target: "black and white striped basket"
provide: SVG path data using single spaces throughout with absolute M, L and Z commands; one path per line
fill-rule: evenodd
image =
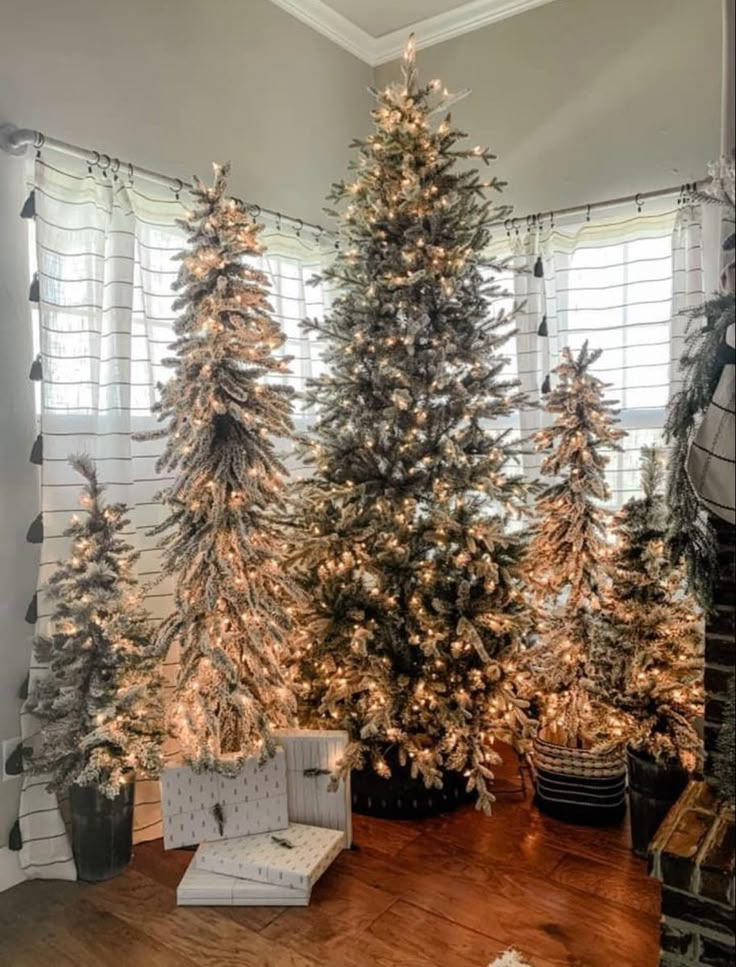
M 534 743 L 533 759 L 535 772 L 536 803 L 543 812 L 565 821 L 589 825 L 605 825 L 619 822 L 626 813 L 626 763 L 624 754 L 619 751 L 602 753 L 584 749 L 572 748 L 538 737 Z

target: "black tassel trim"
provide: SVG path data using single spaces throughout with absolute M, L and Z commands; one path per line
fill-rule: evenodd
M 538 329 L 537 335 L 540 337 L 548 337 L 549 333 L 547 318 L 547 314 L 543 315 L 543 316 Z
M 32 190 L 26 200 L 19 216 L 24 219 L 30 219 L 34 218 L 36 214 L 35 203 L 35 190 Z
M 33 444 L 29 459 L 31 464 L 38 465 L 42 465 L 43 461 L 43 438 L 42 434 L 38 434 Z
M 40 303 L 40 282 L 38 273 L 35 273 L 29 290 L 29 294 L 28 298 L 31 303 Z
M 39 353 L 34 360 L 30 369 L 29 378 L 33 381 L 42 381 L 43 377 L 43 368 L 41 354 Z
M 543 262 L 541 256 L 538 256 L 535 263 L 533 273 L 535 278 L 544 278 L 544 269 Z
M 551 389 L 551 379 L 550 375 L 547 375 L 543 383 L 541 390 L 542 394 L 546 394 L 550 393 Z
M 23 846 L 23 842 L 19 820 L 16 820 L 10 832 L 8 842 L 8 848 L 12 851 L 17 852 L 21 850 Z
M 43 517 L 42 513 L 39 513 L 30 526 L 25 539 L 30 543 L 35 544 L 39 544 L 43 542 L 44 538 Z
M 28 606 L 25 616 L 25 621 L 33 626 L 37 622 L 38 616 L 38 593 L 35 592 Z
M 22 740 L 7 758 L 5 764 L 5 771 L 8 776 L 17 776 L 22 774 L 24 770 L 23 766 L 24 760 L 24 749 Z
M 21 701 L 25 701 L 28 697 L 30 688 L 30 673 L 28 673 L 25 678 L 18 691 L 18 697 Z

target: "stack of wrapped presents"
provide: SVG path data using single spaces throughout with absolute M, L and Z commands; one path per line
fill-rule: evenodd
M 342 850 L 352 845 L 350 778 L 334 783 L 337 767 L 348 741 L 347 732 L 296 730 L 279 731 L 279 747 L 275 756 L 261 765 L 254 757 L 234 779 L 215 773 L 197 773 L 185 766 L 166 769 L 161 778 L 164 847 L 168 849 L 198 846 L 177 891 L 178 905 L 308 906 L 313 886 Z

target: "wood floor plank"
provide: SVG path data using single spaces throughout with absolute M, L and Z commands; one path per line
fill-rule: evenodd
M 617 867 L 571 854 L 564 856 L 561 862 L 551 874 L 551 879 L 555 882 L 569 887 L 579 892 L 587 893 L 649 915 L 655 918 L 659 916 L 660 908 L 660 887 L 659 883 L 647 877 L 631 877 L 626 867 Z
M 355 817 L 356 851 L 344 851 L 315 887 L 310 908 L 176 907 L 176 887 L 193 855 L 187 851 L 163 851 L 161 840 L 136 846 L 131 868 L 115 880 L 100 884 L 41 881 L 23 883 L 0 896 L 0 965 L 8 967 L 234 967 L 484 967 L 504 948 L 516 945 L 535 967 L 656 967 L 658 956 L 657 887 L 647 879 L 645 864 L 631 855 L 625 826 L 602 830 L 574 827 L 545 818 L 529 802 L 500 796 L 490 820 L 469 807 L 421 822 L 394 822 Z M 501 766 L 513 776 L 514 760 Z
M 154 940 L 167 946 L 185 959 L 191 959 L 201 967 L 307 967 L 314 967 L 315 961 L 275 942 L 263 938 L 261 934 L 222 915 L 218 907 L 176 907 L 175 896 L 171 891 L 135 870 L 128 870 L 124 875 L 106 883 L 98 885 L 89 898 L 95 906 L 113 913 Z M 148 967 L 144 964 L 128 964 L 126 967 Z
M 378 852 L 388 855 L 395 855 L 410 843 L 420 837 L 422 833 L 422 827 L 416 824 L 399 821 L 383 820 L 353 815 L 353 831 L 355 841 L 365 845 L 370 844 L 370 848 Z
M 310 906 L 306 908 L 287 908 L 260 932 L 262 936 L 284 944 L 321 962 L 321 957 L 333 958 L 347 947 L 351 952 L 351 956 L 364 957 L 363 936 L 371 925 L 396 900 L 392 894 L 357 878 L 346 875 L 334 867 L 322 877 L 313 890 Z M 387 947 L 385 955 L 392 951 Z
M 452 964 L 456 967 L 484 967 L 507 949 L 508 944 L 464 927 L 437 914 L 431 913 L 404 900 L 399 900 L 371 925 L 370 933 L 390 943 L 394 949 L 411 951 L 416 955 L 426 958 L 432 964 Z M 537 960 L 534 967 L 549 967 L 544 962 Z
M 339 869 L 372 885 L 376 884 L 419 907 L 494 939 L 529 950 L 555 965 L 583 965 L 587 967 L 611 967 L 611 952 L 616 951 L 616 967 L 654 967 L 657 961 L 658 937 L 656 919 L 521 871 L 496 868 L 468 868 L 462 876 L 443 870 L 439 876 L 437 869 L 402 854 L 395 858 L 379 858 L 366 852 L 357 852 L 348 864 L 338 859 Z

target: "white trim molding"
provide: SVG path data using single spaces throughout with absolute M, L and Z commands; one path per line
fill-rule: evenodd
M 20 865 L 19 857 L 19 853 L 11 850 L 6 847 L 0 847 L 0 893 L 24 881 L 26 877 Z
M 419 49 L 434 45 L 551 2 L 553 0 L 472 0 L 450 11 L 436 15 L 378 37 L 373 36 L 333 9 L 321 0 L 271 0 L 278 6 L 374 68 L 400 57 L 410 33 L 414 31 Z

